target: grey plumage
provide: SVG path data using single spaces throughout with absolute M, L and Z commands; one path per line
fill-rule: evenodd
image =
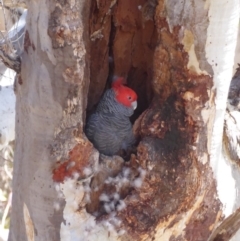
M 240 67 L 238 67 L 237 71 L 232 79 L 229 90 L 227 106 L 226 112 L 225 114 L 224 125 L 223 146 L 228 156 L 239 165 L 240 155 L 240 101 Z
M 240 108 L 240 103 L 239 105 L 240 101 L 240 75 L 235 75 L 232 80 L 230 85 L 228 97 L 230 104 L 234 106 L 239 110 Z
M 100 153 L 111 156 L 115 154 L 122 149 L 126 150 L 129 147 L 134 144 L 135 140 L 132 130 L 132 125 L 129 118 L 133 113 L 134 109 L 130 107 L 127 107 L 115 100 L 115 93 L 113 89 L 110 89 L 105 92 L 96 109 L 94 113 L 88 119 L 85 132 L 88 138 L 99 151 Z

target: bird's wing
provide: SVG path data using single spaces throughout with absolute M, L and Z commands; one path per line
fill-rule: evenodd
M 108 155 L 112 155 L 119 151 L 121 147 L 122 140 L 121 135 L 120 136 L 121 130 L 117 128 L 116 127 L 113 122 L 110 115 L 109 117 L 105 117 L 97 124 L 97 128 L 94 134 L 94 144 L 97 149 L 104 154 Z

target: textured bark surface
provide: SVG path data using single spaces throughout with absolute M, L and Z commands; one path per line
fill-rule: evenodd
M 120 160 L 113 159 L 111 164 L 111 158 L 100 157 L 101 163 L 96 173 L 89 184 L 90 192 L 86 206 L 89 213 L 95 216 L 99 223 L 109 221 L 123 240 L 151 240 L 155 238 L 174 240 L 205 240 L 210 236 L 212 229 L 221 217 L 221 203 L 216 199 L 217 193 L 213 175 L 209 164 L 208 153 L 209 138 L 208 134 L 211 130 L 210 115 L 212 79 L 203 73 L 212 72 L 210 66 L 202 53 L 206 39 L 207 19 L 207 12 L 204 8 L 204 2 L 200 2 L 195 9 L 194 4 L 179 8 L 184 10 L 175 18 L 170 10 L 173 5 L 176 12 L 178 4 L 169 0 L 167 7 L 163 1 L 118 1 L 93 1 L 91 9 L 90 24 L 91 52 L 90 83 L 88 108 L 89 112 L 98 101 L 104 89 L 108 87 L 108 82 L 115 74 L 127 77 L 128 83 L 139 95 L 139 105 L 135 118 L 142 114 L 135 123 L 134 130 L 140 142 L 137 148 L 137 154 L 132 156 L 130 162 L 124 163 Z M 66 170 L 57 169 L 54 178 L 62 177 Z M 201 30 L 191 22 L 201 21 Z M 111 221 L 113 215 L 120 220 L 118 224 Z M 71 171 L 72 177 L 78 169 L 74 167 Z M 85 176 L 78 171 L 82 179 Z M 184 224 L 184 230 L 178 226 Z M 198 15 L 192 14 L 198 10 Z M 195 34 L 199 40 L 194 39 Z M 192 58 L 195 53 L 196 59 Z
M 222 208 L 217 196 L 216 186 L 209 162 L 209 150 L 214 113 L 212 69 L 205 57 L 205 47 L 208 23 L 208 9 L 204 1 L 187 1 L 183 3 L 179 1 L 133 0 L 94 1 L 70 1 L 29 3 L 29 15 L 21 76 L 22 84 L 17 87 L 17 127 L 13 206 L 10 240 L 26 240 L 26 231 L 28 240 L 52 240 L 77 241 L 84 240 L 180 240 L 197 241 L 207 240 L 215 226 L 222 217 Z M 114 75 L 126 77 L 128 85 L 136 91 L 139 97 L 137 110 L 133 118 L 134 130 L 138 140 L 136 153 L 132 154 L 129 162 L 124 162 L 121 157 L 107 157 L 99 154 L 84 136 L 85 108 L 91 112 Z M 55 191 L 53 181 L 59 183 Z M 44 8 L 48 10 L 44 12 L 38 10 Z
M 239 230 L 240 226 L 240 211 L 238 208 L 237 210 L 223 221 L 212 233 L 208 240 L 209 241 L 226 241 L 231 240 L 231 239 L 236 233 Z
M 14 167 L 12 213 L 9 240 L 42 240 L 60 240 L 60 225 L 63 219 L 62 208 L 63 201 L 60 200 L 53 181 L 51 172 L 56 163 L 57 157 L 64 156 L 68 149 L 76 142 L 74 138 L 76 132 L 82 129 L 85 114 L 84 111 L 87 101 L 85 97 L 89 84 L 88 58 L 86 54 L 88 47 L 86 39 L 88 35 L 89 1 L 77 1 L 73 3 L 69 1 L 36 1 L 28 3 L 29 12 L 27 22 L 27 33 L 24 45 L 24 52 L 22 58 L 21 82 L 17 82 L 16 127 L 16 143 Z
M 89 88 L 88 111 L 97 103 L 105 88 L 108 88 L 111 81 L 114 75 L 127 78 L 127 84 L 137 92 L 138 96 L 138 106 L 134 119 L 144 110 L 149 106 L 153 95 L 152 92 L 151 83 L 153 76 L 153 57 L 155 48 L 157 44 L 157 34 L 153 19 L 146 21 L 144 14 L 144 4 L 147 5 L 148 1 L 141 0 L 125 1 L 122 0 L 118 1 L 92 1 L 91 14 L 90 20 L 91 56 L 90 75 L 91 79 Z M 143 6 L 143 10 L 139 10 L 138 6 Z M 148 3 L 154 2 L 154 6 L 157 4 L 153 0 Z M 151 17 L 153 18 L 154 8 Z

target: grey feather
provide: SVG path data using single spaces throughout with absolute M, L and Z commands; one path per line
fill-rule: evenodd
M 113 90 L 109 88 L 104 94 L 97 107 L 95 112 L 88 119 L 85 132 L 88 138 L 99 151 L 101 153 L 110 156 L 116 154 L 119 150 L 123 149 L 125 150 L 135 143 L 135 139 L 132 130 L 132 125 L 129 118 L 133 113 L 134 111 L 131 107 L 127 107 L 119 103 L 115 99 L 115 94 Z
M 227 107 L 225 115 L 224 124 L 224 128 L 223 143 L 224 149 L 229 158 L 234 161 L 239 165 L 240 155 L 240 68 L 238 67 L 237 71 L 232 79 L 229 90 Z

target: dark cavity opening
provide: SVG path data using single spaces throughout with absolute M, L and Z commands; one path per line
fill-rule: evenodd
M 91 58 L 90 71 L 90 82 L 88 98 L 87 117 L 98 103 L 104 91 L 110 87 L 113 76 L 121 76 L 127 79 L 127 85 L 137 93 L 138 97 L 138 106 L 131 118 L 132 123 L 139 117 L 141 113 L 149 107 L 153 97 L 152 83 L 153 73 L 153 57 L 155 48 L 157 44 L 157 33 L 153 19 L 155 8 L 155 1 L 137 0 L 126 1 L 124 0 L 119 0 L 112 6 L 113 1 L 92 1 L 90 17 L 90 54 Z

